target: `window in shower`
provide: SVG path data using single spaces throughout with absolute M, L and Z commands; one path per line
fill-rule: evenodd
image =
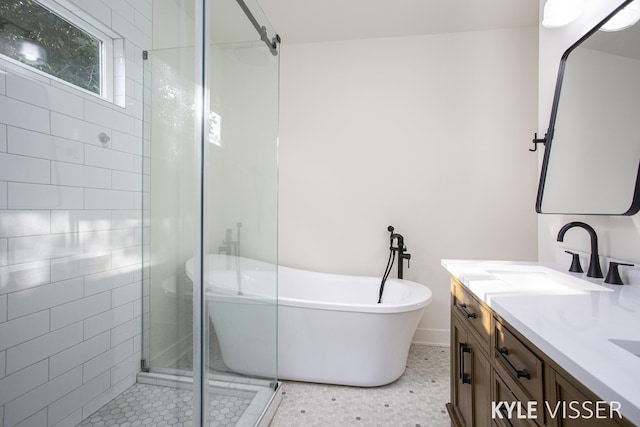
M 29 0 L 7 0 L 0 3 L 0 53 L 12 60 L 67 83 L 106 98 L 109 93 L 109 83 L 113 68 L 113 40 L 54 2 Z

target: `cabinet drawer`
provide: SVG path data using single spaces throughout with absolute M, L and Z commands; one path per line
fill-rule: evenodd
M 517 387 L 511 382 L 503 380 L 494 370 L 493 375 L 493 396 L 492 400 L 496 406 L 495 410 L 492 414 L 493 424 L 501 427 L 524 426 L 532 427 L 537 426 L 536 421 L 538 421 L 540 425 L 544 424 L 544 416 L 538 402 L 535 403 L 536 409 L 535 414 L 527 414 L 528 403 L 530 400 L 518 395 Z M 538 416 L 540 419 L 533 419 Z M 509 387 L 509 383 L 511 384 L 511 388 Z
M 458 281 L 452 278 L 451 288 L 452 294 L 452 310 L 465 320 L 465 322 L 473 331 L 477 332 L 477 337 L 483 345 L 483 349 L 486 353 L 490 347 L 491 316 L 489 310 L 480 304 Z
M 493 351 L 494 362 L 496 371 L 504 377 L 509 377 L 524 391 L 528 400 L 532 400 L 543 401 L 543 378 L 542 361 L 504 325 L 497 322 L 495 324 L 495 341 Z

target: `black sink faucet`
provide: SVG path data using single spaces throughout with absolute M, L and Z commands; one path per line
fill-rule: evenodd
M 584 229 L 589 233 L 591 242 L 591 250 L 590 261 L 587 274 L 587 277 L 600 278 L 604 277 L 600 266 L 598 250 L 598 243 L 596 231 L 589 225 L 583 222 L 575 221 L 566 224 L 558 231 L 557 242 L 563 242 L 564 236 L 568 230 L 574 227 L 579 227 Z
M 390 250 L 397 252 L 398 256 L 398 266 L 397 275 L 398 279 L 403 279 L 403 265 L 405 258 L 409 263 L 411 258 L 411 254 L 405 252 L 407 249 L 404 243 L 404 237 L 400 234 L 393 232 L 394 228 L 390 225 L 387 230 L 391 232 L 390 241 L 391 239 L 391 245 Z M 393 247 L 393 241 L 395 238 L 397 241 L 397 247 Z

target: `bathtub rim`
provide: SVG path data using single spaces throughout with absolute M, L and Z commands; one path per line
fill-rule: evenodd
M 384 302 L 384 294 L 382 303 L 346 303 L 312 300 L 300 298 L 293 298 L 280 295 L 278 288 L 277 303 L 280 306 L 318 310 L 375 313 L 400 313 L 421 310 L 430 304 L 433 299 L 433 294 L 429 287 L 413 281 L 405 279 L 389 278 L 386 285 L 393 284 L 409 288 L 412 297 L 411 302 L 393 303 Z M 375 276 L 364 276 L 318 272 L 291 267 L 278 265 L 277 270 L 278 281 L 280 277 L 280 272 L 288 270 L 302 272 L 308 274 L 326 276 L 335 276 L 359 278 L 375 278 Z M 208 283 L 204 293 L 219 290 L 232 302 L 234 294 L 229 289 L 213 286 Z M 191 280 L 193 276 L 193 257 L 185 262 L 185 272 Z M 247 295 L 246 297 L 238 296 L 237 299 L 264 299 L 264 297 Z M 263 261 L 239 257 L 252 262 L 263 263 Z M 224 257 L 224 254 L 208 254 L 207 257 L 214 256 Z M 377 297 L 377 286 L 374 293 L 374 298 Z
M 394 284 L 400 286 L 409 288 L 412 296 L 411 302 L 395 303 L 384 302 L 384 295 L 381 305 L 376 302 L 362 303 L 346 303 L 312 300 L 300 298 L 294 298 L 278 295 L 278 301 L 280 305 L 320 310 L 337 311 L 346 311 L 372 313 L 398 313 L 419 310 L 425 307 L 431 303 L 433 298 L 431 290 L 426 286 L 416 282 L 405 279 L 399 279 L 393 278 L 387 280 L 387 284 Z M 324 276 L 334 276 L 359 278 L 375 278 L 375 276 L 365 276 L 317 272 L 284 266 L 278 266 L 278 269 L 300 271 L 309 274 Z M 377 284 L 372 294 L 373 300 L 377 299 L 378 288 Z

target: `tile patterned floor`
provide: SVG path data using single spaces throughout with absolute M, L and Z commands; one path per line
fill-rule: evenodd
M 444 404 L 449 400 L 449 348 L 412 345 L 406 370 L 402 377 L 393 383 L 382 387 L 366 388 L 283 381 L 283 399 L 271 423 L 271 427 L 331 427 L 335 426 L 430 427 L 451 426 Z M 184 427 L 191 426 L 192 403 L 190 390 L 146 384 L 137 383 L 84 421 L 81 427 L 104 427 L 169 426 Z M 213 389 L 210 410 L 210 426 L 234 426 L 251 403 L 254 393 L 240 390 Z
M 412 345 L 404 376 L 393 383 L 382 387 L 365 388 L 283 381 L 283 399 L 270 427 L 352 426 L 415 427 L 450 427 L 450 421 L 444 405 L 449 401 L 449 348 Z
M 185 427 L 192 426 L 192 390 L 137 383 L 81 423 L 80 427 L 103 427 L 114 426 L 125 427 L 148 426 L 166 426 Z M 236 390 L 211 390 L 209 410 L 209 426 L 235 426 L 249 406 L 255 393 Z

